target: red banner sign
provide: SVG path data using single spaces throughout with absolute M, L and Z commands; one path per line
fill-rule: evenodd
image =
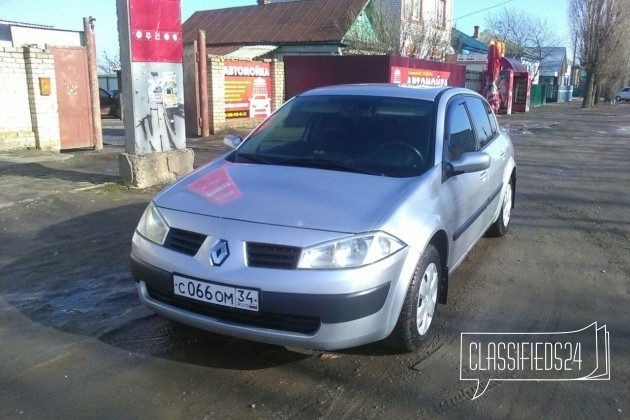
M 137 62 L 155 62 L 182 63 L 182 37 L 180 0 L 129 0 L 130 16 L 130 30 L 132 61 Z
M 390 74 L 390 83 L 412 86 L 425 87 L 431 87 L 448 86 L 448 80 L 451 72 L 432 70 L 419 69 L 403 67 L 391 67 Z
M 226 60 L 224 63 L 225 85 L 225 106 L 226 118 L 243 118 L 268 117 L 271 113 L 271 87 L 270 64 L 263 62 L 255 62 Z

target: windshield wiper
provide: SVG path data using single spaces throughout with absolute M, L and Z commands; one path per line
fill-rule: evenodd
M 349 172 L 372 175 L 383 176 L 385 175 L 383 173 L 371 171 L 367 169 L 357 167 L 349 165 L 343 162 L 320 159 L 285 159 L 274 162 L 274 164 L 281 165 L 298 166 L 315 168 L 339 170 Z
M 261 156 L 254 153 L 236 153 L 235 157 L 238 158 L 243 158 L 253 162 L 264 164 L 274 164 L 274 162 L 268 160 Z

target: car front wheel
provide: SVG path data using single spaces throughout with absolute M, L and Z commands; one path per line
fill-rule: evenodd
M 429 244 L 425 250 L 415 270 L 404 301 L 396 326 L 388 339 L 390 346 L 398 350 L 409 352 L 417 350 L 430 334 L 430 329 L 436 313 L 439 284 L 442 279 L 442 271 L 439 254 L 434 246 Z

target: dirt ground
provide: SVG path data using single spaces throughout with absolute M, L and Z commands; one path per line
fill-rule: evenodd
M 102 152 L 84 151 L 56 155 L 29 152 L 0 154 L 0 418 L 64 419 L 209 418 L 473 418 L 626 418 L 630 417 L 630 104 L 602 105 L 593 110 L 582 110 L 575 102 L 538 107 L 527 114 L 500 117 L 501 124 L 510 131 L 516 149 L 518 169 L 517 193 L 511 233 L 501 239 L 482 239 L 451 279 L 448 305 L 441 306 L 431 339 L 415 354 L 394 354 L 379 343 L 338 352 L 322 353 L 255 343 L 200 331 L 165 320 L 140 305 L 129 270 L 130 239 L 143 209 L 156 190 L 130 190 L 118 184 L 117 154 L 122 151 L 119 127 L 106 123 L 106 149 Z M 596 321 L 610 331 L 611 377 L 610 381 L 537 382 L 493 381 L 484 395 L 472 402 L 476 384 L 459 378 L 461 332 L 546 332 L 578 330 Z M 223 150 L 216 138 L 191 141 L 198 166 Z

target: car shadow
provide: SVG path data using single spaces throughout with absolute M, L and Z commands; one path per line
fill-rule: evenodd
M 0 176 L 14 176 L 30 178 L 34 178 L 40 180 L 58 180 L 76 182 L 89 182 L 95 184 L 117 182 L 121 181 L 118 172 L 117 162 L 113 157 L 111 163 L 100 163 L 103 159 L 96 156 L 92 158 L 88 157 L 81 160 L 85 161 L 82 166 L 73 165 L 72 170 L 54 166 L 64 166 L 63 161 L 56 161 L 43 163 L 32 163 L 6 164 L 0 165 Z
M 314 355 L 292 351 L 280 346 L 252 342 L 210 333 L 173 322 L 148 310 L 140 303 L 129 267 L 132 233 L 146 205 L 144 201 L 66 219 L 30 234 L 22 233 L 29 230 L 18 227 L 4 231 L 0 252 L 11 263 L 0 267 L 0 297 L 36 324 L 72 334 L 93 337 L 108 345 L 130 352 L 202 366 L 239 370 L 257 370 L 295 362 Z M 48 212 L 44 207 L 35 209 L 34 218 L 44 217 Z

